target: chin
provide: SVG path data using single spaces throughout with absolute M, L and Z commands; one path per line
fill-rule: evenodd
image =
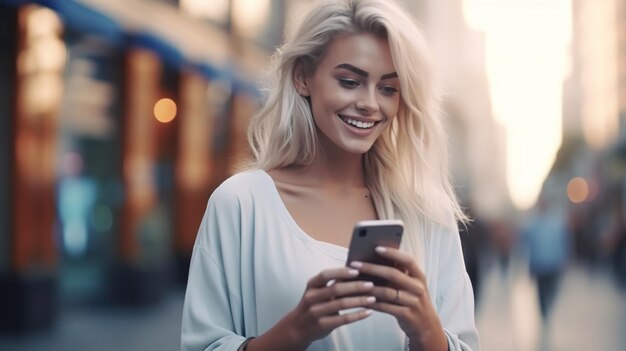
M 351 154 L 360 155 L 362 155 L 366 153 L 372 148 L 373 144 L 371 143 L 366 143 L 368 144 L 352 145 L 347 145 L 342 148 L 347 152 Z

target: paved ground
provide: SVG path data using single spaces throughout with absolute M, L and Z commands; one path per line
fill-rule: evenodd
M 0 351 L 63 351 L 78 350 L 101 351 L 134 351 L 147 350 L 151 351 L 180 350 L 180 323 L 182 312 L 183 292 L 179 290 L 173 290 L 157 307 L 138 309 L 127 309 L 119 307 L 70 308 L 63 311 L 55 328 L 49 332 L 32 334 L 27 336 L 0 336 Z
M 595 350 L 617 351 L 626 350 L 626 291 L 618 287 L 606 270 L 591 270 L 579 267 L 571 267 L 563 278 L 551 318 L 546 325 L 541 323 L 534 282 L 528 277 L 524 264 L 513 265 L 505 275 L 496 266 L 485 272 L 485 293 L 481 298 L 477 316 L 477 323 L 481 336 L 483 351 L 509 350 L 514 351 L 578 351 Z
M 585 351 L 592 350 L 621 351 L 626 343 L 626 292 L 619 290 L 605 271 L 592 272 L 582 268 L 571 268 L 564 278 L 551 322 L 547 327 L 540 323 L 533 284 L 520 264 L 514 265 L 506 274 L 502 274 L 496 266 L 484 272 L 484 293 L 481 297 L 477 315 L 477 322 L 481 335 L 483 351 Z M 0 336 L 0 351 L 112 350 L 141 350 L 160 351 L 179 350 L 179 334 L 183 292 L 175 289 L 156 308 L 133 310 L 114 308 L 65 309 L 53 331 L 25 336 Z

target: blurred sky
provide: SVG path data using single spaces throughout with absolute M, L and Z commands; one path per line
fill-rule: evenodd
M 541 188 L 542 183 L 549 171 L 561 142 L 562 134 L 562 83 L 569 70 L 569 44 L 571 36 L 571 0 L 464 0 L 464 13 L 469 26 L 486 34 L 486 63 L 492 107 L 496 120 L 504 126 L 507 134 L 507 182 L 513 203 L 519 208 L 526 209 L 533 205 Z

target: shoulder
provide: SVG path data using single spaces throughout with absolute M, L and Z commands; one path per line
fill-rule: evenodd
M 215 188 L 209 197 L 207 209 L 211 212 L 215 212 L 224 213 L 224 212 L 237 213 L 248 211 L 258 199 L 264 200 L 270 197 L 267 195 L 271 179 L 263 170 L 251 170 L 238 173 L 228 178 Z
M 206 232 L 206 238 L 214 238 L 217 236 L 224 237 L 226 234 L 239 231 L 242 223 L 242 218 L 246 218 L 259 207 L 254 204 L 259 201 L 264 202 L 267 198 L 264 194 L 268 182 L 267 175 L 263 170 L 252 170 L 238 173 L 228 178 L 219 185 L 210 195 L 200 230 L 202 232 Z M 215 239 L 206 239 L 208 242 Z
M 228 178 L 215 189 L 211 195 L 211 201 L 226 201 L 234 199 L 241 199 L 255 194 L 258 190 L 267 188 L 266 184 L 271 178 L 262 170 L 255 169 L 253 170 L 245 171 L 235 174 Z
M 251 170 L 243 171 L 235 174 L 226 179 L 218 188 L 235 189 L 246 187 L 254 186 L 266 182 L 270 179 L 268 174 L 264 171 L 259 169 L 253 169 Z

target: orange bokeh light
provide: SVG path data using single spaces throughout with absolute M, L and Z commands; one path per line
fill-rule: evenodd
M 162 98 L 155 103 L 154 108 L 154 115 L 157 120 L 162 123 L 168 123 L 172 121 L 176 117 L 177 109 L 176 103 L 172 99 L 166 98 Z
M 580 203 L 588 199 L 589 193 L 589 185 L 587 181 L 583 178 L 579 177 L 573 177 L 568 183 L 567 188 L 567 192 L 569 200 L 574 203 Z

